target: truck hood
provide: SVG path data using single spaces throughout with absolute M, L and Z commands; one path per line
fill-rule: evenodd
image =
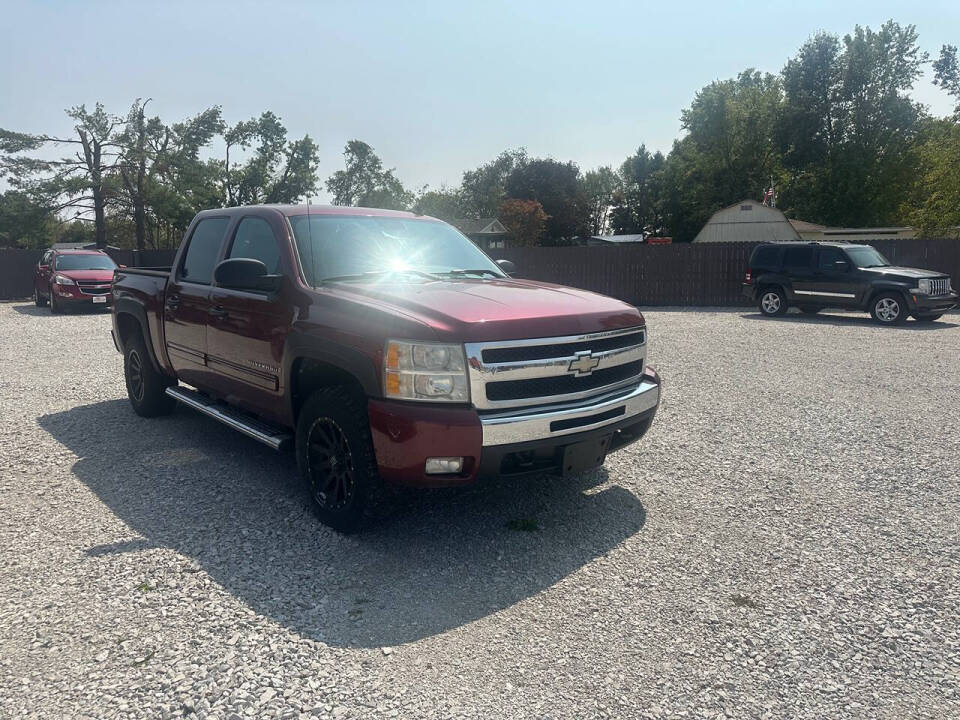
M 948 277 L 944 273 L 928 270 L 904 267 L 892 266 L 884 266 L 880 267 L 861 268 L 861 270 L 882 276 L 888 276 L 892 279 L 896 278 L 900 278 L 908 280 L 928 278 L 937 278 Z
M 584 290 L 525 280 L 464 280 L 417 283 L 384 282 L 380 283 L 340 283 L 330 286 L 341 297 L 375 304 L 388 311 L 399 312 L 432 327 L 440 339 L 462 342 L 474 342 L 560 336 L 636 326 L 643 323 L 643 317 L 635 308 L 618 300 Z
M 76 281 L 88 281 L 106 283 L 112 282 L 114 274 L 114 269 L 108 270 L 58 270 L 54 273 L 62 275 Z

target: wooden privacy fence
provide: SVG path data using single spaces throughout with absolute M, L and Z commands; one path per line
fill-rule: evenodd
M 639 244 L 614 247 L 509 248 L 493 251 L 495 257 L 508 259 L 516 263 L 518 276 L 585 289 L 616 297 L 632 304 L 644 306 L 728 306 L 745 305 L 748 301 L 741 294 L 741 285 L 751 252 L 757 243 L 725 243 L 652 245 Z M 870 242 L 894 264 L 934 270 L 950 274 L 955 286 L 960 284 L 960 239 L 926 238 L 874 241 Z
M 703 244 L 645 245 L 641 244 L 618 247 L 558 247 L 510 248 L 494 251 L 495 257 L 509 259 L 516 263 L 519 277 L 562 284 L 603 293 L 640 306 L 731 306 L 747 304 L 740 292 L 741 283 L 754 243 L 710 243 Z M 960 240 L 937 238 L 872 241 L 873 245 L 895 264 L 935 270 L 950 274 L 955 286 L 960 285 Z M 42 250 L 0 250 L 0 299 L 26 298 L 32 296 L 34 271 Z M 116 262 L 130 266 L 169 266 L 173 260 L 175 250 L 109 250 Z

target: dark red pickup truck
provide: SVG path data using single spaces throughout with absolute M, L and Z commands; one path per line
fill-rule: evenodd
M 660 401 L 660 378 L 645 362 L 647 334 L 643 316 L 632 306 L 594 293 L 509 277 L 510 262 L 495 263 L 453 227 L 432 218 L 401 212 L 356 208 L 270 205 L 203 211 L 194 219 L 170 269 L 117 269 L 113 284 L 113 335 L 122 354 L 129 397 L 136 413 L 149 417 L 169 411 L 177 400 L 277 449 L 292 445 L 319 519 L 342 531 L 354 530 L 382 483 L 428 486 L 462 485 L 490 475 L 511 476 L 547 472 L 571 474 L 601 465 L 607 453 L 638 440 L 649 428 Z

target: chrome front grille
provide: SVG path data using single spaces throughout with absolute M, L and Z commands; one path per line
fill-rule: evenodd
M 82 293 L 92 295 L 105 295 L 111 293 L 111 282 L 106 282 L 78 281 L 78 287 Z
M 480 411 L 533 406 L 589 399 L 636 387 L 640 381 L 643 370 L 646 344 L 645 327 L 635 327 L 582 335 L 524 340 L 469 343 L 465 346 L 470 377 L 472 402 Z
M 942 278 L 938 279 L 930 279 L 931 289 L 931 295 L 936 296 L 945 295 L 949 293 L 951 289 L 951 285 L 950 278 Z

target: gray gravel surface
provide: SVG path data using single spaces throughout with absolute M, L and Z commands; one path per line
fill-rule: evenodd
M 665 397 L 655 426 L 643 442 L 609 458 L 605 469 L 571 481 L 500 482 L 466 491 L 405 494 L 382 524 L 363 535 L 343 538 L 314 521 L 296 479 L 294 462 L 185 409 L 163 419 L 141 420 L 129 409 L 106 314 L 54 316 L 25 304 L 1 304 L 0 317 L 0 717 L 247 717 L 550 718 L 610 717 L 937 718 L 960 717 L 960 536 L 956 503 L 960 486 L 960 314 L 934 324 L 882 329 L 853 314 L 767 320 L 750 311 L 650 311 L 651 359 L 666 379 Z

